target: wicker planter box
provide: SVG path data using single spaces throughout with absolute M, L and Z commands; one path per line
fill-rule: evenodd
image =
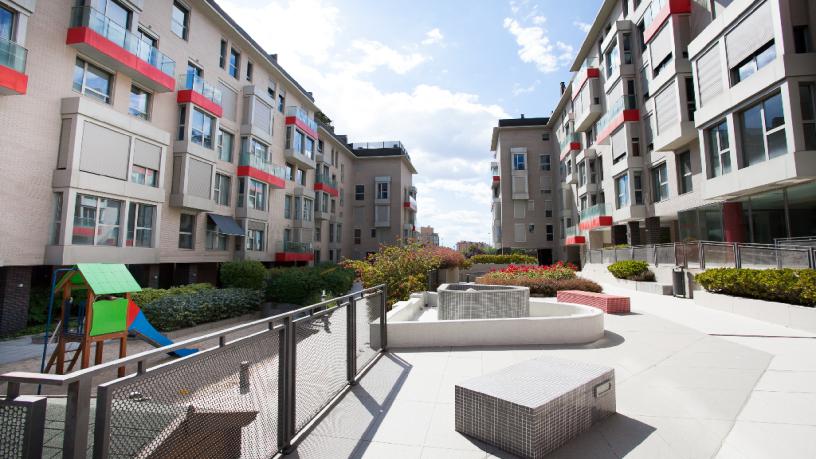
M 522 457 L 531 458 L 543 457 L 591 427 L 595 423 L 616 411 L 614 372 L 612 368 L 560 359 L 548 358 L 538 358 L 457 384 L 455 390 L 455 425 L 457 431 L 475 438 Z
M 488 285 L 460 284 L 444 284 L 438 288 L 438 320 L 486 319 L 499 318 L 529 317 L 529 289 L 525 287 Z

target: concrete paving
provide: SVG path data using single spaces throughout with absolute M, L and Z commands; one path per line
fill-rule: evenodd
M 485 458 L 510 456 L 490 446 L 454 432 L 454 384 L 471 377 L 491 372 L 527 359 L 547 355 L 613 366 L 616 372 L 618 413 L 554 452 L 552 458 L 615 458 L 619 457 L 670 458 L 816 457 L 816 358 L 816 336 L 802 332 L 695 305 L 693 301 L 626 290 L 610 285 L 603 285 L 608 293 L 631 295 L 632 315 L 606 315 L 606 338 L 588 346 L 536 346 L 520 348 L 472 348 L 396 349 L 384 356 L 299 445 L 293 457 Z

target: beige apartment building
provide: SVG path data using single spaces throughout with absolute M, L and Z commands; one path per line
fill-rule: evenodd
M 816 48 L 816 5 L 806 0 L 660 0 L 644 1 L 606 0 L 601 7 L 572 65 L 573 79 L 562 90 L 561 97 L 547 125 L 559 147 L 559 166 L 562 242 L 573 260 L 577 250 L 626 243 L 634 245 L 693 240 L 771 244 L 782 238 L 816 237 Z
M 519 119 L 501 119 L 493 130 L 491 144 L 494 160 L 491 165 L 492 173 L 492 192 L 493 242 L 495 247 L 504 251 L 516 249 L 534 252 L 542 264 L 549 264 L 560 257 L 557 228 L 557 207 L 555 190 L 557 186 L 555 166 L 557 159 L 547 118 L 525 118 L 523 114 Z
M 427 245 L 432 246 L 439 246 L 440 242 L 439 238 L 439 234 L 435 232 L 433 227 L 429 226 L 420 227 L 419 236 L 419 241 Z
M 51 267 L 86 262 L 125 262 L 143 286 L 166 286 L 194 282 L 217 282 L 218 263 L 245 258 L 282 266 L 335 260 L 366 252 L 350 238 L 352 227 L 377 228 L 376 237 L 362 239 L 393 243 L 403 235 L 404 224 L 414 221 L 415 203 L 411 180 L 414 169 L 400 143 L 402 158 L 353 150 L 344 137 L 314 120 L 324 118 L 310 94 L 212 0 L 90 0 L 75 2 L 35 0 L 0 0 L 0 44 L 9 53 L 0 53 L 0 127 L 2 133 L 0 178 L 7 184 L 0 225 L 0 333 L 25 325 L 30 284 L 48 284 Z M 395 193 L 411 190 L 412 210 L 403 210 L 403 200 L 394 196 L 392 217 L 375 224 L 375 201 L 353 201 L 355 184 L 364 183 L 373 194 L 376 179 L 393 176 Z M 367 204 L 356 223 L 353 209 Z

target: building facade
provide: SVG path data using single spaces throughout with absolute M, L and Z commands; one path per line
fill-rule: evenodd
M 651 244 L 689 240 L 762 243 L 769 244 L 780 238 L 816 236 L 816 124 L 813 117 L 816 112 L 816 6 L 806 0 L 661 0 L 643 1 L 605 0 L 574 61 L 572 82 L 562 88 L 561 97 L 548 123 L 559 150 L 560 227 L 565 251 L 573 260 L 583 248 L 619 244 Z
M 420 227 L 419 238 L 420 242 L 432 246 L 439 246 L 439 234 L 435 232 L 433 227 L 429 226 Z
M 0 175 L 7 185 L 0 225 L 0 322 L 26 310 L 29 284 L 48 281 L 51 267 L 86 262 L 125 262 L 143 286 L 165 286 L 217 280 L 218 263 L 244 259 L 282 265 L 335 261 L 355 253 L 350 233 L 355 215 L 350 208 L 356 179 L 391 175 L 401 188 L 410 189 L 413 166 L 392 168 L 393 157 L 357 156 L 345 140 L 314 120 L 322 118 L 312 96 L 212 0 L 90 0 L 75 2 L 0 0 L 0 40 L 7 52 L 0 59 L 0 112 L 2 169 Z M 394 242 L 403 234 L 400 230 L 376 235 L 381 242 Z M 403 200 L 395 201 L 394 223 L 402 226 Z M 361 212 L 374 218 L 374 202 Z

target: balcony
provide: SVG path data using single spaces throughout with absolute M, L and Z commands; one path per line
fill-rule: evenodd
M 409 195 L 403 205 L 403 207 L 412 211 L 413 212 L 417 212 L 417 206 L 416 199 L 412 196 Z
M 5 95 L 21 95 L 27 93 L 27 87 L 28 77 L 25 73 L 27 60 L 27 49 L 11 41 L 0 38 L 0 94 Z
M 596 124 L 596 133 L 597 131 L 596 143 L 607 143 L 609 136 L 619 127 L 625 122 L 635 122 L 640 120 L 640 117 L 635 96 L 631 95 L 625 95 L 618 99 L 608 110 L 604 115 Z
M 267 183 L 273 188 L 281 189 L 285 188 L 285 168 L 274 164 L 248 152 L 241 152 L 237 173 L 238 177 L 249 177 Z
M 127 75 L 138 83 L 155 92 L 170 92 L 174 90 L 175 62 L 125 28 L 90 6 L 77 6 L 72 9 L 71 26 L 68 30 L 66 43 L 89 57 L 114 70 Z
M 316 174 L 314 189 L 316 191 L 322 191 L 334 197 L 338 197 L 339 195 L 337 182 L 326 177 L 322 174 Z
M 559 141 L 560 160 L 563 160 L 567 155 L 569 153 L 573 151 L 580 151 L 582 147 L 580 135 L 576 133 L 573 133 L 566 136 Z
M 277 245 L 275 255 L 275 262 L 306 262 L 314 260 L 314 254 L 312 244 L 307 242 L 280 241 Z
M 586 59 L 579 70 L 576 74 L 572 83 L 572 96 L 573 100 L 576 98 L 586 83 L 591 79 L 596 79 L 600 78 L 600 67 L 598 58 L 594 57 Z
M 613 221 L 611 213 L 607 212 L 605 203 L 600 203 L 581 211 L 580 214 L 578 229 L 582 231 L 587 231 L 603 227 L 608 227 L 612 225 Z
M 327 221 L 331 219 L 332 215 L 328 210 L 329 209 L 323 210 L 321 210 L 320 205 L 319 207 L 316 202 L 314 212 L 314 220 L 317 221 Z
M 579 245 L 586 244 L 586 240 L 585 236 L 581 235 L 580 236 L 580 232 L 576 226 L 566 227 L 565 234 L 565 245 Z
M 288 106 L 286 112 L 286 117 L 285 121 L 286 125 L 294 125 L 316 140 L 318 137 L 318 127 L 316 122 L 312 119 L 310 119 L 307 112 L 299 107 L 295 106 Z
M 208 83 L 202 78 L 192 73 L 178 76 L 177 85 L 178 91 L 177 98 L 177 102 L 181 104 L 186 103 L 192 103 L 206 110 L 215 116 L 220 118 L 223 113 L 221 102 L 222 96 L 221 91 Z
M 294 139 L 292 140 L 287 139 L 287 143 L 284 152 L 285 159 L 289 160 L 306 169 L 316 169 L 316 163 L 312 156 L 313 153 L 305 149 L 305 140 L 302 144 Z
M 643 35 L 644 43 L 648 44 L 661 28 L 662 26 L 671 15 L 678 14 L 691 14 L 691 0 L 653 0 L 644 14 L 644 31 Z
M 500 174 L 498 164 L 495 160 L 491 164 L 492 186 L 495 187 L 499 185 L 500 181 Z

